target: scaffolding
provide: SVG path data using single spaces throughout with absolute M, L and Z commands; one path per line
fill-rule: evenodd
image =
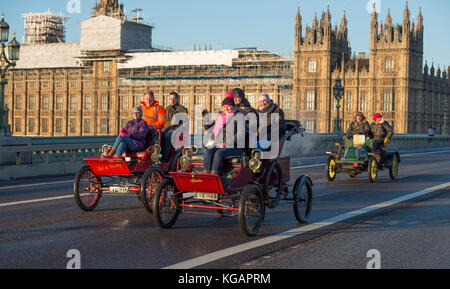
M 60 43 L 65 43 L 65 19 L 70 18 L 70 17 L 63 14 L 55 14 L 48 11 L 41 13 L 30 13 L 22 14 L 23 19 L 24 17 L 25 36 L 24 38 L 25 44 L 37 44 Z

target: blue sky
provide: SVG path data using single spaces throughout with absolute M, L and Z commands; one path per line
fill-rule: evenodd
M 167 0 L 161 1 L 123 0 L 127 13 L 131 17 L 131 11 L 136 8 L 144 9 L 145 22 L 156 25 L 153 37 L 153 45 L 160 47 L 167 47 L 177 50 L 192 50 L 195 45 L 212 45 L 213 49 L 227 49 L 241 47 L 256 47 L 269 50 L 287 56 L 292 54 L 294 44 L 294 29 L 298 0 Z M 319 17 L 329 2 L 333 25 L 340 22 L 344 8 L 348 19 L 349 33 L 353 52 L 369 51 L 369 33 L 370 15 L 367 8 L 370 1 L 380 2 L 383 24 L 389 7 L 394 24 L 402 22 L 405 0 L 300 0 L 300 6 L 304 27 L 311 24 L 316 11 Z M 42 0 L 38 1 L 22 0 L 0 0 L 0 12 L 5 12 L 7 21 L 11 27 L 11 32 L 16 31 L 19 41 L 22 41 L 24 24 L 20 14 L 30 12 L 42 12 L 49 9 L 53 12 L 61 12 L 71 17 L 67 22 L 67 33 L 66 37 L 68 42 L 78 42 L 80 38 L 80 23 L 89 18 L 95 0 Z M 441 67 L 450 65 L 450 34 L 448 28 L 448 16 L 450 12 L 450 0 L 408 0 L 412 20 L 416 21 L 420 5 L 424 16 L 425 34 L 424 57 L 430 64 L 433 60 L 436 67 L 439 63 Z M 80 1 L 80 13 L 70 13 L 67 9 L 67 4 L 71 1 Z

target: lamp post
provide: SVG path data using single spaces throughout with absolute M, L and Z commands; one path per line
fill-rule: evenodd
M 10 136 L 11 134 L 10 127 L 8 123 L 8 108 L 5 108 L 4 101 L 5 95 L 4 97 L 5 85 L 7 84 L 6 75 L 7 71 L 11 68 L 17 66 L 15 62 L 19 59 L 20 49 L 20 43 L 16 41 L 15 34 L 14 32 L 12 41 L 7 44 L 9 37 L 9 25 L 5 22 L 4 17 L 4 13 L 2 13 L 0 25 L 0 41 L 1 45 L 0 64 L 0 136 Z M 6 55 L 5 49 L 7 45 L 8 49 L 8 58 Z
M 333 95 L 335 99 L 337 104 L 336 105 L 337 115 L 334 126 L 334 133 L 336 133 L 340 134 L 342 131 L 340 125 L 340 121 L 339 117 L 340 111 L 341 105 L 340 107 L 340 102 L 344 94 L 344 89 L 342 86 L 342 82 L 340 78 L 336 78 L 336 83 L 333 88 Z
M 444 113 L 443 122 L 442 136 L 443 135 L 448 135 L 447 122 L 448 104 L 448 99 L 445 99 L 442 109 Z

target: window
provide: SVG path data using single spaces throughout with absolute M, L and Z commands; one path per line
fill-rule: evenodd
M 43 81 L 42 84 L 43 87 L 46 88 L 47 88 L 49 83 L 47 82 L 49 81 Z
M 214 105 L 214 109 L 216 112 L 221 111 L 221 105 L 222 103 L 221 94 L 212 94 L 211 97 L 213 100 Z
M 128 111 L 129 109 L 128 101 L 128 97 L 127 95 L 123 95 L 122 97 L 121 95 L 121 110 L 124 111 Z
M 392 92 L 384 92 L 383 94 L 382 103 L 382 107 L 383 111 L 392 111 L 393 109 Z
M 47 95 L 43 95 L 42 98 L 42 109 L 44 110 L 48 110 L 49 108 L 49 96 Z
M 196 100 L 195 106 L 197 107 L 198 105 L 200 112 L 204 110 L 205 108 L 205 95 L 203 94 L 199 94 L 197 95 L 195 100 Z
M 16 95 L 15 100 L 15 109 L 20 110 L 18 109 L 22 109 L 22 96 L 20 95 Z
M 110 72 L 110 61 L 104 61 L 103 64 L 103 71 L 106 72 Z
M 76 88 L 77 86 L 77 85 L 76 81 L 71 81 L 71 83 L 70 84 L 72 88 Z
M 71 134 L 77 133 L 76 132 L 76 120 L 75 118 L 71 118 L 69 122 L 69 130 Z
M 29 100 L 29 110 L 35 110 L 36 108 L 36 96 L 34 95 L 30 95 Z
M 312 59 L 310 59 L 308 63 L 308 72 L 311 73 L 316 73 L 317 69 L 317 64 L 316 60 Z
M 307 91 L 307 95 L 306 110 L 310 111 L 314 111 L 316 108 L 316 106 L 315 101 L 316 103 L 315 92 L 313 91 Z
M 360 110 L 363 112 L 367 111 L 367 103 L 366 92 L 361 92 L 361 105 Z
M 108 111 L 110 109 L 109 100 L 109 96 L 107 95 L 103 95 L 101 98 L 102 103 L 101 104 L 101 110 L 104 111 Z
M 35 82 L 33 81 L 32 80 L 29 84 L 29 88 L 32 89 L 34 89 L 35 85 Z
M 41 127 L 42 125 L 41 129 L 42 133 L 48 133 L 48 120 L 47 118 L 43 118 L 41 121 Z
M 20 82 L 16 82 L 16 88 L 21 88 L 22 87 L 22 83 Z
M 180 94 L 180 101 L 181 105 L 183 105 L 185 107 L 189 107 L 189 96 L 184 94 Z
M 256 97 L 254 93 L 248 93 L 247 96 L 247 98 L 250 103 L 252 107 L 258 107 L 259 105 L 256 100 Z
M 389 73 L 394 72 L 394 61 L 392 57 L 387 57 L 385 61 L 385 72 Z
M 85 97 L 84 108 L 86 111 L 90 111 L 91 109 L 91 97 L 90 95 L 86 95 Z
M 56 98 L 56 105 L 55 109 L 58 110 L 62 110 L 63 108 L 63 97 L 61 95 L 57 95 Z
M 62 87 L 62 82 L 61 81 L 57 81 L 56 84 L 57 87 L 60 88 Z
M 59 134 L 62 133 L 62 119 L 58 118 L 55 121 L 55 133 Z
M 33 123 L 35 123 L 33 118 L 29 118 L 28 121 L 28 132 L 30 133 L 34 132 L 34 128 L 35 124 Z
M 352 105 L 352 92 L 350 91 L 348 92 L 347 93 L 347 100 L 346 107 L 347 111 L 352 111 L 353 106 Z
M 129 120 L 125 119 L 122 119 L 121 122 L 121 126 L 122 128 L 125 127 Z
M 84 133 L 88 134 L 89 132 L 90 134 L 90 119 L 84 119 L 83 125 L 83 129 Z
M 104 135 L 109 134 L 109 119 L 101 119 L 100 128 L 100 133 Z
M 282 95 L 283 110 L 284 109 L 286 111 L 290 111 L 292 109 L 292 105 L 291 96 L 287 94 L 286 94 Z
M 20 133 L 21 131 L 21 120 L 20 118 L 16 118 L 15 121 L 15 131 L 16 133 Z
M 91 87 L 92 85 L 92 81 L 90 80 L 86 80 L 85 83 L 85 87 Z
M 70 110 L 74 111 L 77 110 L 77 97 L 72 95 L 71 97 L 70 95 Z
M 311 133 L 311 134 L 315 133 L 316 125 L 316 121 L 314 120 L 307 120 L 305 123 L 305 127 L 306 133 Z
M 110 85 L 110 81 L 108 80 L 104 80 L 102 83 L 103 87 L 109 87 Z

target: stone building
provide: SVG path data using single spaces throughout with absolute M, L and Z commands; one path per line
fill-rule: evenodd
M 9 117 L 13 136 L 62 136 L 115 135 L 130 118 L 130 110 L 141 101 L 145 90 L 151 89 L 162 105 L 168 106 L 168 95 L 172 90 L 180 93 L 182 102 L 193 116 L 195 106 L 213 111 L 218 108 L 226 92 L 236 87 L 245 89 L 251 102 L 256 106 L 258 95 L 263 92 L 268 93 L 289 111 L 291 105 L 292 77 L 293 61 L 266 51 L 250 48 L 216 51 L 210 49 L 179 52 L 163 51 L 152 47 L 152 26 L 126 20 L 122 7 L 117 0 L 103 0 L 96 4 L 91 18 L 81 23 L 81 41 L 77 43 L 37 44 L 22 46 L 20 59 L 15 69 L 9 72 L 5 103 L 10 109 Z
M 367 57 L 364 52 L 352 56 L 351 47 L 348 37 L 347 19 L 344 13 L 339 27 L 332 27 L 330 10 L 323 12 L 319 22 L 316 14 L 311 28 L 307 26 L 303 35 L 301 11 L 297 11 L 295 31 L 293 98 L 297 118 L 302 119 L 309 131 L 320 133 L 332 132 L 336 118 L 336 101 L 333 96 L 333 88 L 337 78 L 341 79 L 345 92 L 340 104 L 341 127 L 345 130 L 353 119 L 356 112 L 361 111 L 372 121 L 372 114 L 379 111 L 394 127 L 396 133 L 425 133 L 430 124 L 441 133 L 443 125 L 443 104 L 449 100 L 450 94 L 449 82 L 450 66 L 447 72 L 423 67 L 423 35 L 424 31 L 423 16 L 420 10 L 416 23 L 411 22 L 409 9 L 406 3 L 402 25 L 393 25 L 389 12 L 384 25 L 378 22 L 378 15 L 374 8 L 371 16 L 370 29 L 370 51 Z
M 14 136 L 68 136 L 115 135 L 130 117 L 130 110 L 141 101 L 144 90 L 150 89 L 163 106 L 168 106 L 168 94 L 173 90 L 181 94 L 181 101 L 193 117 L 196 109 L 218 110 L 227 91 L 237 87 L 244 89 L 251 103 L 257 107 L 259 93 L 268 93 L 284 110 L 287 118 L 299 119 L 310 133 L 327 133 L 332 131 L 336 113 L 336 105 L 331 91 L 337 77 L 341 78 L 346 91 L 341 103 L 342 128 L 346 128 L 357 111 L 362 111 L 369 117 L 375 112 L 382 112 L 387 120 L 393 124 L 397 133 L 424 133 L 431 124 L 440 133 L 443 125 L 443 105 L 449 98 L 449 82 L 450 68 L 423 67 L 423 17 L 420 11 L 416 23 L 411 23 L 409 8 L 405 7 L 403 24 L 393 26 L 391 16 L 387 16 L 385 24 L 379 23 L 377 12 L 372 12 L 369 55 L 362 53 L 353 56 L 348 38 L 347 17 L 343 15 L 340 25 L 332 27 L 330 10 L 323 12 L 320 22 L 316 14 L 312 25 L 303 31 L 300 10 L 296 14 L 294 59 L 285 58 L 270 52 L 253 48 L 227 50 L 197 49 L 181 52 L 165 51 L 152 47 L 152 26 L 127 20 L 117 0 L 101 0 L 94 8 L 91 18 L 81 23 L 81 42 L 23 45 L 16 69 L 9 71 L 4 103 L 10 108 L 9 121 Z M 191 116 L 191 129 L 197 127 Z

